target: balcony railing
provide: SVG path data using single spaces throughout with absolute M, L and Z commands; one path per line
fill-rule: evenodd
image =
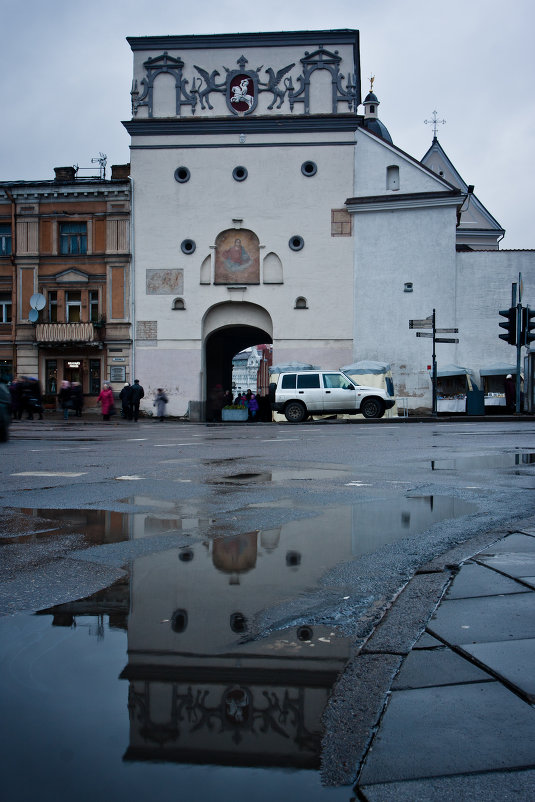
M 96 328 L 93 323 L 41 323 L 36 325 L 35 330 L 37 342 L 51 343 L 80 342 L 86 343 L 91 342 L 99 342 L 99 337 Z

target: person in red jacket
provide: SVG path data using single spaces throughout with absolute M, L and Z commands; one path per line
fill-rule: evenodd
M 104 384 L 96 403 L 101 405 L 101 409 L 104 421 L 109 421 L 113 410 L 114 412 L 114 397 L 112 389 L 108 384 Z

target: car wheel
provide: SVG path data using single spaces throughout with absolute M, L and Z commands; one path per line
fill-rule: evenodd
M 360 409 L 361 414 L 366 418 L 381 418 L 384 414 L 385 411 L 384 406 L 380 400 L 376 398 L 368 398 L 363 400 Z
M 307 415 L 307 412 L 305 407 L 302 403 L 298 402 L 290 402 L 285 406 L 284 413 L 287 421 L 292 422 L 298 423 L 304 421 Z

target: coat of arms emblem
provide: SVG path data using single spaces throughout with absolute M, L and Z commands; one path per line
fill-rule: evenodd
M 229 71 L 227 75 L 227 89 L 226 98 L 228 107 L 234 114 L 241 115 L 246 115 L 252 112 L 256 108 L 258 100 L 258 77 L 257 73 L 243 70 L 246 60 L 243 56 L 238 62 L 242 70 L 237 70 Z

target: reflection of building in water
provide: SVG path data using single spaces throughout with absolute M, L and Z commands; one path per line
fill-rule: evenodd
M 257 640 L 246 639 L 258 614 L 313 587 L 326 568 L 352 555 L 346 510 L 335 516 L 343 534 L 334 544 L 326 537 L 310 540 L 311 520 L 292 522 L 278 529 L 247 533 L 234 537 L 220 537 L 199 546 L 141 557 L 134 562 L 131 580 L 132 600 L 128 634 L 128 663 L 121 676 L 129 680 L 130 744 L 125 759 L 140 760 L 156 759 L 238 765 L 319 766 L 321 717 L 333 685 L 347 658 L 347 643 L 328 628 L 292 623 L 292 627 Z
M 128 661 L 120 677 L 129 681 L 130 742 L 124 759 L 266 766 L 313 767 L 319 765 L 321 718 L 333 685 L 348 657 L 349 645 L 330 628 L 317 626 L 301 614 L 308 595 L 335 566 L 373 551 L 400 538 L 416 534 L 436 522 L 472 512 L 473 507 L 458 499 L 437 496 L 386 500 L 326 509 L 319 515 L 289 522 L 273 529 L 213 539 L 138 557 L 132 564 L 128 596 L 113 597 L 115 587 L 89 599 L 50 609 L 56 624 L 69 625 L 82 615 L 128 615 Z M 347 593 L 345 587 L 335 587 L 342 606 Z M 172 509 L 162 511 L 167 517 L 172 520 Z

